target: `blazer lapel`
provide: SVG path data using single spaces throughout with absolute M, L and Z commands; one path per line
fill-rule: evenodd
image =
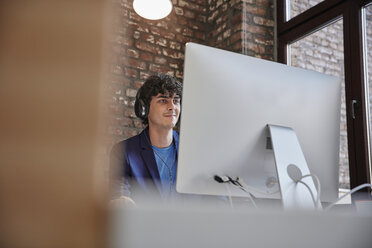
M 153 181 L 158 189 L 159 193 L 161 192 L 161 188 L 160 177 L 155 159 L 153 152 L 153 150 L 148 137 L 149 137 L 148 132 L 148 128 L 146 128 L 140 135 L 141 154 L 142 157 L 149 172 L 151 176 Z

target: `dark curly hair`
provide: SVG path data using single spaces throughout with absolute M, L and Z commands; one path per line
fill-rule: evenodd
M 157 75 L 153 75 L 148 78 L 144 83 L 137 93 L 134 107 L 136 116 L 141 119 L 144 125 L 148 125 L 148 116 L 150 105 L 151 100 L 153 96 L 160 94 L 168 94 L 171 96 L 175 94 L 182 97 L 182 83 L 178 82 L 176 78 L 167 74 L 159 74 Z

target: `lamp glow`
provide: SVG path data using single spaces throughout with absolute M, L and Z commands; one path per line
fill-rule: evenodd
M 134 0 L 133 3 L 133 7 L 136 13 L 142 17 L 151 20 L 158 20 L 163 18 L 169 15 L 172 9 L 172 4 L 171 0 Z

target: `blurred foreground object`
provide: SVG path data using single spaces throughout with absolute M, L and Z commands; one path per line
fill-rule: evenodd
M 217 208 L 213 206 L 198 205 L 194 206 L 180 207 L 148 204 L 132 208 L 128 207 L 114 210 L 111 217 L 110 248 L 134 247 L 138 248 L 157 247 L 167 248 L 171 247 L 186 248 L 199 248 L 212 247 L 216 248 L 235 247 L 245 247 L 266 248 L 270 247 L 287 248 L 311 248 L 315 247 L 330 248 L 370 247 L 372 242 L 371 230 L 372 226 L 372 216 L 361 215 L 350 209 L 343 212 L 328 213 L 317 211 L 285 211 L 241 208 L 235 211 L 227 208 Z
M 0 2 L 0 166 L 0 247 L 80 247 L 103 247 L 101 201 L 94 189 L 94 157 L 98 116 L 98 110 L 103 42 L 102 38 L 104 6 L 102 0 L 85 1 L 81 0 L 70 1 L 54 0 L 6 0 Z

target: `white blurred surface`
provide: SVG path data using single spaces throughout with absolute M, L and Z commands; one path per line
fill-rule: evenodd
M 110 248 L 128 247 L 132 248 L 163 247 L 191 248 L 204 247 L 262 247 L 266 248 L 273 247 L 283 247 L 287 248 L 296 247 L 309 248 L 318 247 L 333 248 L 370 247 L 372 243 L 372 217 L 359 216 L 354 213 L 299 212 L 285 212 L 273 210 L 258 211 L 253 209 L 247 210 L 240 209 L 234 212 L 230 209 L 216 208 L 209 206 L 180 207 L 160 205 L 149 205 L 135 208 L 117 208 L 112 211 L 111 221 L 111 241 Z

